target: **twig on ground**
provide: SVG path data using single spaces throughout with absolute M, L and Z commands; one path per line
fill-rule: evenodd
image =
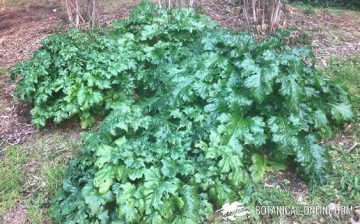
M 346 149 L 346 153 L 350 153 L 353 149 L 357 147 L 359 143 L 357 142 L 355 142 L 355 144 L 347 150 Z

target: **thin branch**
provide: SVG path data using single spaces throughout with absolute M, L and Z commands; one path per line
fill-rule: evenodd
M 83 18 L 80 13 L 76 8 L 71 2 L 70 0 L 69 2 L 70 6 L 72 7 L 79 16 L 80 19 L 84 22 L 86 22 Z

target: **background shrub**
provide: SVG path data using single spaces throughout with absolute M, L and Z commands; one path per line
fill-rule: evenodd
M 342 7 L 356 9 L 360 9 L 360 2 L 357 0 L 290 0 L 290 2 L 297 3 L 303 3 L 317 6 L 330 7 Z

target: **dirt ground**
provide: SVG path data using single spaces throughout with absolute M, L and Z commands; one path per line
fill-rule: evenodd
M 0 140 L 0 146 L 3 144 L 14 144 L 18 143 L 24 139 L 26 135 L 30 134 L 33 130 L 29 117 L 29 108 L 21 103 L 13 101 L 13 90 L 15 85 L 7 82 L 8 76 L 8 70 L 17 62 L 21 61 L 30 57 L 34 50 L 38 48 L 42 39 L 54 32 L 55 28 L 61 23 L 62 19 L 60 15 L 55 12 L 57 5 L 49 5 L 45 6 L 18 7 L 6 8 L 0 8 L 0 67 L 4 72 L 0 78 Z
M 60 24 L 62 20 L 61 15 L 55 10 L 59 7 L 55 5 L 51 6 L 36 6 L 21 8 L 4 8 L 0 9 L 0 66 L 4 68 L 9 68 L 17 62 L 28 58 L 31 54 L 39 45 L 42 39 L 52 33 L 58 24 Z
M 21 224 L 25 223 L 27 212 L 24 206 L 20 201 L 15 207 L 11 209 L 6 213 L 4 215 L 2 219 L 4 223 L 15 224 Z
M 41 44 L 41 40 L 57 30 L 67 29 L 64 14 L 58 4 L 47 4 L 19 7 L 7 7 L 0 8 L 0 150 L 3 145 L 20 143 L 33 133 L 34 129 L 30 121 L 29 106 L 13 100 L 13 90 L 15 85 L 7 82 L 9 69 L 18 62 L 28 59 Z M 314 49 L 320 65 L 325 66 L 332 57 L 336 56 L 343 58 L 360 51 L 360 16 L 357 16 L 350 11 L 321 11 L 308 14 L 301 10 L 290 7 L 287 11 L 286 22 L 287 27 L 296 27 L 308 37 Z M 225 0 L 213 0 L 211 1 L 203 1 L 203 5 L 199 6 L 198 9 L 218 21 L 220 25 L 235 30 L 242 30 L 246 25 L 240 14 L 240 9 Z M 117 5 L 109 10 L 104 9 L 99 19 L 99 24 L 108 25 L 114 20 L 128 16 L 134 3 L 124 5 Z M 26 211 L 20 201 L 16 207 L 8 211 L 3 218 L 7 223 L 25 223 Z M 295 192 L 300 194 L 307 191 L 304 182 L 298 182 L 298 186 L 293 186 Z M 6 71 L 1 75 L 1 70 Z
M 287 17 L 287 26 L 293 28 L 300 30 L 308 37 L 317 57 L 319 66 L 326 66 L 332 57 L 346 58 L 360 51 L 360 14 L 352 11 L 334 10 L 316 10 L 308 12 L 303 10 L 293 9 L 291 13 Z

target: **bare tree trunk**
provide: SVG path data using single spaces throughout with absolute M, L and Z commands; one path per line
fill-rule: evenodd
M 248 0 L 243 0 L 243 13 L 246 20 L 247 21 L 247 25 L 250 25 L 249 21 L 248 10 Z
M 281 12 L 280 9 L 281 5 L 280 0 L 276 0 L 275 4 L 274 11 L 273 19 L 271 28 L 272 30 L 274 29 L 274 25 L 278 24 L 280 21 L 280 16 Z
M 75 7 L 76 7 L 75 11 L 77 12 L 76 15 L 76 21 L 75 26 L 78 28 L 80 25 L 80 19 L 79 14 L 80 16 L 79 9 L 79 5 L 78 0 L 75 0 Z
M 173 7 L 193 7 L 194 5 L 194 0 L 157 0 L 157 5 L 158 3 L 159 8 L 166 8 L 171 9 Z
M 271 32 L 278 27 L 281 21 L 281 4 L 282 4 L 281 0 L 242 0 L 242 7 L 243 5 L 242 11 L 243 15 L 246 20 L 248 25 L 253 26 L 256 30 L 261 31 L 267 30 L 267 31 Z
M 71 24 L 78 28 L 80 26 L 80 22 L 84 22 L 89 21 L 94 26 L 96 22 L 98 12 L 97 11 L 97 4 L 96 0 L 83 0 L 85 1 L 77 0 L 64 0 L 65 6 L 66 11 L 68 16 L 69 22 Z M 85 17 L 82 16 L 82 12 L 84 16 L 85 14 Z
M 72 24 L 73 22 L 73 15 L 71 7 L 69 3 L 69 0 L 64 0 L 65 2 L 66 11 L 68 16 L 69 23 Z
M 92 19 L 91 17 L 92 21 L 92 25 L 95 26 L 97 14 L 96 9 L 96 0 L 92 0 Z
M 258 22 L 257 21 L 256 10 L 256 0 L 252 0 L 252 4 L 253 16 L 254 23 Z
M 73 10 L 75 11 L 76 21 L 76 27 L 79 27 L 80 23 L 80 19 L 83 21 L 81 22 L 85 22 L 84 18 L 82 17 L 80 13 L 79 8 L 78 0 L 75 0 L 75 7 L 72 1 L 70 0 L 68 0 L 68 4 L 70 7 L 72 16 L 74 15 Z
M 190 0 L 189 3 L 189 7 L 193 7 L 193 5 L 194 1 L 192 0 Z
M 262 8 L 262 21 L 261 28 L 264 29 L 265 29 L 266 25 L 265 21 L 266 21 L 265 15 L 266 17 L 265 13 L 266 7 L 266 0 L 262 0 L 263 5 Z

